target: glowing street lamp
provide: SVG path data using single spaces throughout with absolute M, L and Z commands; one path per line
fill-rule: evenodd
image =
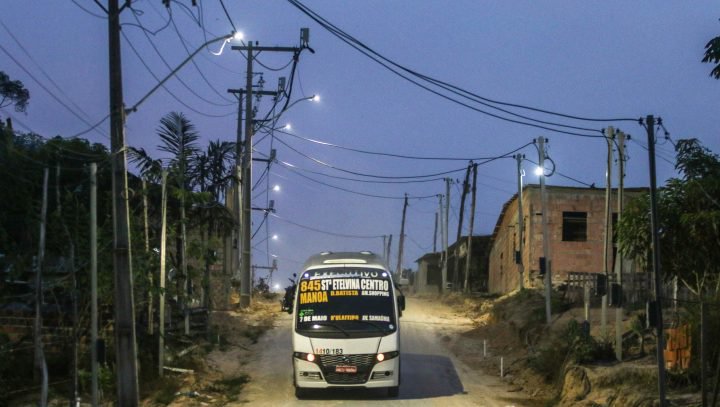
M 280 185 L 277 185 L 277 184 L 273 186 L 272 190 L 275 192 L 279 192 L 281 189 Z

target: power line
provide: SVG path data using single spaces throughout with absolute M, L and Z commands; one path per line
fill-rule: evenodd
M 371 239 L 382 238 L 384 235 L 357 235 L 343 234 L 321 230 L 308 226 L 297 223 L 274 214 L 269 215 L 284 222 L 301 228 L 319 233 L 337 237 L 349 238 L 364 239 Z
M 403 196 L 390 196 L 384 195 L 370 194 L 352 190 L 334 185 L 321 181 L 317 180 L 313 178 L 303 174 L 293 168 L 288 167 L 288 169 L 296 174 L 301 177 L 321 185 L 353 194 L 363 196 L 375 198 L 385 199 L 402 200 L 406 198 Z M 438 195 L 434 195 L 422 196 L 408 196 L 408 199 L 420 199 L 432 197 L 436 197 Z
M 493 117 L 518 124 L 541 128 L 555 132 L 586 137 L 605 137 L 569 132 L 507 118 L 481 110 L 425 86 L 397 71 L 402 71 L 451 93 L 469 100 L 514 116 L 535 122 L 554 126 L 587 131 L 600 132 L 596 129 L 589 129 L 557 123 L 549 122 L 517 114 L 488 104 L 491 103 L 529 110 L 575 120 L 599 122 L 612 121 L 634 121 L 638 119 L 596 119 L 564 114 L 523 105 L 503 102 L 486 98 L 442 81 L 416 72 L 387 58 L 340 29 L 297 0 L 287 0 L 294 6 L 341 40 L 397 75 L 430 92 L 468 108 Z
M 84 123 L 89 126 L 92 126 L 91 130 L 98 126 L 97 125 L 93 126 L 86 120 L 74 110 L 71 108 L 41 82 L 26 68 L 11 54 L 0 43 L 0 49 L 11 59 L 32 79 L 44 90 L 57 102 L 71 113 L 71 114 Z M 105 137 L 109 137 L 105 134 L 99 133 Z
M 188 109 L 200 115 L 208 117 L 216 118 L 225 117 L 236 114 L 234 111 L 226 114 L 221 114 L 217 115 L 203 112 L 196 109 L 184 102 L 172 92 L 163 84 L 161 87 L 174 99 L 179 103 Z M 141 63 L 156 81 L 161 82 L 161 80 L 152 70 L 143 58 L 130 40 L 125 33 L 126 32 L 121 31 L 121 34 L 128 44 L 133 52 L 137 57 Z

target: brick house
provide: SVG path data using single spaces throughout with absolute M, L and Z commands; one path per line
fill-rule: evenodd
M 605 189 L 556 186 L 546 186 L 548 213 L 549 256 L 551 263 L 553 285 L 559 284 L 567 280 L 568 273 L 574 272 L 587 273 L 600 273 L 604 271 L 603 264 L 605 209 Z M 524 266 L 524 287 L 539 287 L 543 285 L 540 275 L 540 259 L 543 255 L 542 212 L 540 185 L 528 185 L 523 188 L 523 251 L 519 253 L 518 218 L 518 202 L 516 194 L 504 204 L 493 232 L 489 258 L 489 270 L 488 291 L 494 293 L 505 293 L 518 288 L 520 275 L 516 258 L 520 258 Z M 617 189 L 612 189 L 610 206 L 614 223 L 617 218 Z M 626 202 L 647 189 L 644 188 L 624 188 Z M 615 249 L 611 248 L 609 264 L 613 264 L 613 256 Z
M 472 258 L 469 271 L 468 284 L 471 291 L 487 291 L 488 271 L 488 252 L 492 236 L 485 236 L 473 235 L 472 240 Z M 418 269 L 414 286 L 417 293 L 439 293 L 442 282 L 442 252 L 426 253 L 417 260 Z M 458 255 L 458 273 L 457 280 L 461 288 L 464 283 L 464 276 L 467 253 L 468 236 L 462 236 L 459 241 L 452 244 L 448 248 L 447 283 L 453 283 L 455 278 L 455 256 Z

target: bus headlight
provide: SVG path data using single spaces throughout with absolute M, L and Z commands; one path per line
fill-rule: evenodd
M 399 356 L 399 352 L 397 351 L 391 351 L 393 352 L 378 353 L 376 356 L 376 361 L 378 362 L 382 362 Z
M 316 358 L 314 354 L 311 353 L 295 352 L 293 354 L 294 359 L 295 358 L 305 360 L 312 363 L 315 363 Z

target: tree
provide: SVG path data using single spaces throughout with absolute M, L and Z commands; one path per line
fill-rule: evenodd
M 681 174 L 681 178 L 671 178 L 658 193 L 658 218 L 660 234 L 660 251 L 663 274 L 667 279 L 676 278 L 699 297 L 719 297 L 720 291 L 720 157 L 701 145 L 697 139 L 679 140 L 676 145 L 676 168 Z M 637 260 L 642 266 L 647 267 L 651 249 L 651 240 L 649 222 L 649 198 L 647 194 L 629 202 L 618 226 L 618 237 L 620 248 L 624 255 Z
M 16 112 L 25 112 L 26 109 L 29 102 L 30 94 L 28 90 L 24 86 L 22 82 L 18 80 L 12 81 L 6 73 L 0 70 L 0 109 L 13 104 Z
M 717 36 L 708 42 L 705 47 L 706 50 L 702 62 L 707 63 L 713 63 L 717 64 L 712 70 L 710 74 L 713 78 L 720 79 L 720 36 Z
M 192 218 L 198 220 L 201 236 L 201 243 L 200 252 L 205 261 L 205 266 L 203 282 L 205 308 L 210 310 L 212 305 L 210 298 L 210 267 L 215 258 L 215 250 L 211 249 L 213 237 L 223 237 L 230 233 L 234 224 L 234 218 L 222 202 L 233 179 L 233 166 L 235 143 L 217 141 L 209 144 L 206 152 L 196 154 L 192 161 L 191 182 L 194 187 L 199 189 L 198 193 L 194 195 L 199 201 L 194 202 Z

